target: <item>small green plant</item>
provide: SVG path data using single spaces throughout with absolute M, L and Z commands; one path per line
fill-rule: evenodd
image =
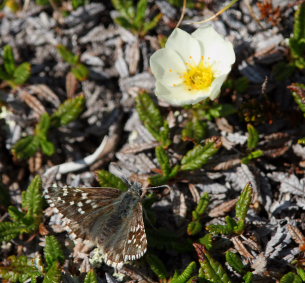
M 63 45 L 58 45 L 57 48 L 62 57 L 65 61 L 71 65 L 71 71 L 74 75 L 79 81 L 82 81 L 87 79 L 89 75 L 89 70 L 85 65 L 80 62 L 80 56 L 73 53 L 66 47 Z
M 128 189 L 128 185 L 122 180 L 118 177 L 111 173 L 105 170 L 100 170 L 96 172 L 97 178 L 100 185 L 102 187 L 116 188 L 121 190 L 122 191 L 127 191 Z
M 60 266 L 64 261 L 65 259 L 63 251 L 59 242 L 54 236 L 46 236 L 46 244 L 44 249 L 44 253 L 45 261 L 46 265 L 44 266 L 41 256 L 34 258 L 29 258 L 23 255 L 21 256 L 11 256 L 7 259 L 9 263 L 4 266 L 0 266 L 0 274 L 3 279 L 10 280 L 10 282 L 24 282 L 31 278 L 31 282 L 37 282 L 37 278 L 44 276 L 43 283 L 57 283 L 61 282 L 62 273 Z
M 189 140 L 194 142 L 196 143 L 200 143 L 203 139 L 207 137 L 208 127 L 207 129 L 207 124 L 205 121 L 197 119 L 196 115 L 191 122 L 190 120 L 183 129 L 182 132 L 182 139 L 185 141 Z
M 30 63 L 25 62 L 17 66 L 15 62 L 15 60 L 12 47 L 10 45 L 6 45 L 3 50 L 3 56 L 4 64 L 0 66 L 0 79 L 8 83 L 11 87 L 15 88 L 24 84 L 25 84 L 31 75 L 31 67 Z
M 20 159 L 26 159 L 32 156 L 41 149 L 43 153 L 49 156 L 53 155 L 56 150 L 55 144 L 49 140 L 48 135 L 51 128 L 57 128 L 68 124 L 78 118 L 83 111 L 85 106 L 85 97 L 81 95 L 75 98 L 66 100 L 52 115 L 45 113 L 40 117 L 40 120 L 36 126 L 35 130 L 34 135 L 30 135 L 20 139 L 13 147 L 13 153 Z
M 40 176 L 36 176 L 31 183 L 26 191 L 23 192 L 22 197 L 22 212 L 17 207 L 13 206 L 9 206 L 8 211 L 13 222 L 0 222 L 0 242 L 9 241 L 24 233 L 30 234 L 36 232 L 42 220 L 42 207 L 43 203 L 42 192 L 42 181 Z
M 37 282 L 37 277 L 43 276 L 43 267 L 42 262 L 40 257 L 36 258 L 29 258 L 26 256 L 17 256 L 12 256 L 8 257 L 8 265 L 0 266 L 0 275 L 3 279 L 8 280 L 11 282 L 29 282 L 28 279 L 31 282 Z
M 121 16 L 115 18 L 116 23 L 127 29 L 132 31 L 140 36 L 144 36 L 145 35 L 158 24 L 162 16 L 161 14 L 157 14 L 152 20 L 148 20 L 146 15 L 148 10 L 148 0 L 139 0 L 135 8 L 132 0 L 112 0 L 112 3 L 116 10 L 120 12 Z
M 203 282 L 212 282 L 219 283 L 217 282 L 228 283 L 232 283 L 234 282 L 229 275 L 223 266 L 216 260 L 212 256 L 203 245 L 195 243 L 194 246 L 198 255 L 200 265 L 199 274 L 199 278 L 203 279 L 202 283 Z M 243 264 L 240 257 L 238 255 L 231 252 L 226 252 L 226 260 L 229 265 L 238 273 L 243 276 L 243 281 L 239 281 L 237 282 L 252 283 L 253 276 L 253 272 L 246 272 L 246 268 Z
M 150 183 L 155 186 L 167 183 L 170 180 L 176 177 L 179 172 L 183 171 L 196 170 L 201 168 L 217 153 L 221 146 L 221 142 L 216 136 L 205 140 L 202 144 L 197 144 L 182 157 L 180 164 L 175 165 L 171 163 L 168 147 L 172 144 L 168 122 L 164 119 L 158 106 L 147 93 L 140 93 L 136 99 L 136 108 L 140 118 L 144 125 L 160 144 L 155 150 L 155 153 L 161 168 L 160 174 L 150 177 Z M 189 122 L 186 128 L 182 129 L 182 137 L 190 136 L 190 140 L 202 141 L 202 139 L 206 134 L 206 126 L 204 122 L 194 118 L 191 126 Z
M 200 200 L 196 208 L 192 213 L 192 220 L 188 225 L 187 231 L 189 235 L 195 235 L 199 233 L 202 229 L 202 225 L 201 220 L 204 214 L 205 213 L 210 201 L 210 197 L 208 193 L 204 193 L 200 199 Z
M 168 274 L 167 269 L 163 262 L 162 262 L 160 258 L 153 254 L 149 253 L 145 256 L 145 258 L 151 269 L 158 277 L 161 280 L 168 278 Z
M 252 198 L 253 194 L 253 190 L 251 185 L 249 182 L 244 189 L 236 205 L 235 212 L 235 219 L 229 216 L 226 217 L 226 225 L 222 225 L 214 224 L 207 226 L 206 229 L 210 232 L 214 234 L 231 234 L 235 233 L 238 234 L 242 234 L 245 228 L 245 221 L 248 210 L 251 203 Z
M 286 274 L 281 278 L 280 283 L 300 283 L 304 282 L 304 278 L 302 278 L 297 274 L 293 272 L 290 272 Z
M 193 119 L 202 120 L 212 120 L 216 118 L 225 117 L 233 114 L 237 112 L 237 108 L 234 105 L 225 103 L 221 103 L 221 104 L 214 101 L 208 100 L 206 100 L 201 102 L 194 105 L 190 108 L 190 106 L 185 106 L 185 109 L 190 111 L 192 114 Z
M 303 113 L 304 118 L 305 116 L 305 106 L 304 102 L 305 98 L 305 85 L 300 83 L 294 83 L 287 87 L 292 91 L 292 95 L 295 101 L 299 107 L 299 108 Z M 305 144 L 305 138 L 302 138 L 298 140 L 299 145 L 300 144 Z
M 30 258 L 24 255 L 18 256 L 10 256 L 4 265 L 0 265 L 0 276 L 2 279 L 9 280 L 9 282 L 29 282 L 30 278 L 30 282 L 35 283 L 39 277 L 43 277 L 43 280 L 38 282 L 49 283 L 58 283 L 62 282 L 62 265 L 64 264 L 65 258 L 64 252 L 60 243 L 55 236 L 51 235 L 52 236 L 46 236 L 44 251 L 44 261 L 40 255 L 34 258 Z M 83 282 L 88 283 L 96 283 L 98 282 L 96 274 L 94 270 L 90 270 L 92 271 L 88 272 Z
M 246 157 L 242 158 L 242 163 L 246 164 L 250 163 L 250 161 L 258 158 L 264 155 L 264 152 L 261 150 L 253 150 L 258 146 L 259 138 L 259 133 L 255 127 L 251 124 L 249 124 L 247 125 L 248 133 L 248 142 L 247 144 L 248 150 L 252 150 Z
M 84 283 L 97 283 L 99 282 L 97 278 L 96 274 L 94 270 L 92 270 L 88 272 L 84 280 Z
M 159 185 L 167 183 L 169 180 L 175 178 L 178 173 L 180 169 L 180 165 L 171 166 L 170 162 L 170 158 L 167 152 L 162 146 L 159 146 L 155 148 L 155 153 L 159 163 L 161 167 L 161 174 L 158 174 L 154 176 L 150 177 L 150 180 L 151 184 L 155 185 Z
M 177 271 L 176 271 L 174 275 L 170 281 L 172 283 L 182 283 L 189 282 L 188 280 L 191 280 L 192 275 L 193 275 L 197 267 L 196 261 L 195 263 L 194 261 L 190 263 L 180 275 Z M 189 281 L 191 282 L 193 281 Z
M 72 0 L 72 6 L 74 10 L 82 6 L 86 5 L 89 1 L 90 0 Z
M 304 69 L 305 67 L 305 3 L 301 3 L 299 7 L 295 14 L 295 19 L 293 36 L 290 38 L 289 43 L 291 51 L 291 54 L 294 61 L 295 66 L 300 69 Z
M 153 100 L 149 94 L 144 92 L 138 95 L 136 99 L 136 108 L 140 118 L 144 125 L 154 137 L 158 141 L 162 144 L 162 146 L 166 148 L 172 143 L 170 139 L 170 132 L 168 124 L 161 115 L 161 111 L 157 105 Z

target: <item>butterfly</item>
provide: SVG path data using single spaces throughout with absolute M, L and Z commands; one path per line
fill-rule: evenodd
M 116 268 L 121 268 L 125 262 L 137 259 L 143 256 L 147 249 L 147 241 L 144 224 L 141 200 L 141 189 L 137 183 L 129 186 L 128 191 L 123 191 L 114 188 L 94 187 L 50 187 L 45 190 L 44 194 L 46 199 L 50 206 L 55 208 L 55 211 L 62 215 L 64 223 L 71 239 L 76 240 L 77 238 L 86 239 L 92 242 L 101 250 L 106 264 Z

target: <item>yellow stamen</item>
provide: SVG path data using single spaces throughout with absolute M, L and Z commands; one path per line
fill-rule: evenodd
M 186 72 L 182 75 L 182 78 L 184 78 L 184 82 L 188 89 L 189 90 L 203 90 L 211 86 L 211 85 L 214 80 L 214 73 L 211 67 L 212 66 L 205 65 L 204 62 L 203 57 L 202 60 L 196 67 L 196 65 L 186 64 L 188 68 Z

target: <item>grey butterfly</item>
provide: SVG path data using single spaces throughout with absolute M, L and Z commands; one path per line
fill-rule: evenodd
M 51 187 L 45 190 L 45 197 L 51 207 L 54 207 L 58 213 L 62 214 L 66 229 L 69 232 L 72 239 L 80 238 L 89 240 L 95 244 L 102 251 L 106 264 L 120 269 L 126 261 L 138 259 L 143 256 L 147 249 L 147 241 L 143 219 L 141 199 L 141 188 L 136 184 L 130 186 L 129 190 L 124 192 L 120 190 L 112 188 L 94 187 L 77 188 L 73 187 Z

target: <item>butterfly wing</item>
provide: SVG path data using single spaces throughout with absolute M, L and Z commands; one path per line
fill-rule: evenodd
M 144 255 L 147 249 L 147 241 L 144 224 L 143 218 L 142 207 L 140 201 L 135 207 L 132 214 L 118 225 L 114 215 L 109 223 L 108 227 L 110 226 L 109 230 L 109 234 L 106 241 L 101 245 L 99 245 L 103 253 L 107 264 L 117 268 L 120 268 L 125 261 L 137 259 Z
M 62 188 L 52 187 L 45 192 L 45 197 L 51 207 L 55 207 L 59 213 L 63 215 L 63 221 L 66 225 L 66 230 L 70 233 L 70 237 L 74 239 L 78 238 L 90 240 L 96 244 L 102 252 L 106 263 L 114 267 L 119 268 L 128 260 L 134 260 L 139 258 L 146 252 L 147 244 L 141 202 L 136 200 L 134 207 L 132 205 L 132 211 L 123 199 L 131 199 L 132 195 L 130 192 L 122 192 L 118 189 L 106 188 L 80 188 L 66 187 Z M 121 210 L 126 206 L 128 213 Z
M 96 240 L 91 231 L 96 221 L 100 221 L 103 223 L 113 211 L 116 203 L 120 202 L 120 197 L 122 193 L 120 190 L 112 188 L 102 188 L 98 187 L 86 188 L 65 187 L 61 188 L 55 187 L 51 187 L 45 190 L 45 197 L 50 206 L 56 208 L 59 213 L 63 215 L 63 224 L 66 224 L 66 230 L 70 233 L 70 237 L 74 239 L 78 238 L 87 239 L 92 241 Z

